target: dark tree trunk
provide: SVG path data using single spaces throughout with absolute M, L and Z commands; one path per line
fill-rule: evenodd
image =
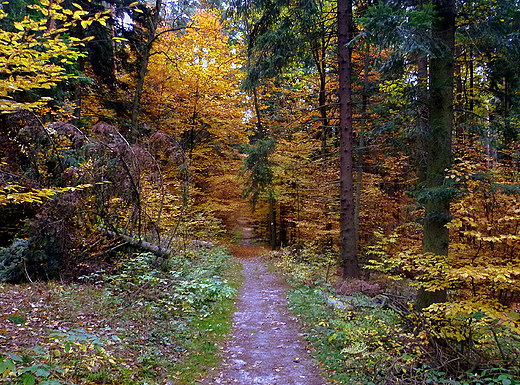
M 152 50 L 153 42 L 155 41 L 157 29 L 159 25 L 162 5 L 162 0 L 156 0 L 154 9 L 150 16 L 146 41 L 143 44 L 140 61 L 139 70 L 137 76 L 137 83 L 132 105 L 131 118 L 132 140 L 135 141 L 139 137 L 138 122 L 142 94 L 144 90 L 145 79 L 148 71 L 148 66 Z
M 422 53 L 418 53 L 417 66 L 418 84 L 417 103 L 418 101 L 417 112 L 417 122 L 418 132 L 416 145 L 415 160 L 418 180 L 421 184 L 425 181 L 426 169 L 426 137 L 428 133 L 429 97 L 428 88 L 428 57 Z
M 272 192 L 270 192 L 269 199 L 269 213 L 268 220 L 269 238 L 270 246 L 273 250 L 277 249 L 278 245 L 277 238 L 277 227 L 276 204 L 276 200 Z
M 437 14 L 432 27 L 432 34 L 440 50 L 430 59 L 430 90 L 428 132 L 425 139 L 426 143 L 425 182 L 425 188 L 430 189 L 442 188 L 445 181 L 445 170 L 451 168 L 452 144 L 454 89 L 454 43 L 455 21 L 455 5 L 454 0 L 435 0 L 433 3 Z M 428 200 L 425 205 L 425 215 L 423 239 L 423 252 L 443 256 L 448 256 L 449 232 L 446 225 L 449 220 L 449 195 L 441 193 Z M 432 291 L 419 290 L 416 307 L 421 309 L 437 302 L 446 301 L 446 290 Z
M 359 245 L 360 233 L 359 221 L 361 210 L 361 199 L 363 184 L 364 163 L 365 147 L 365 132 L 367 131 L 369 98 L 369 82 L 370 48 L 368 42 L 364 42 L 363 77 L 362 101 L 361 112 L 361 116 L 358 146 L 356 162 L 355 203 L 354 214 L 355 224 L 356 244 Z
M 352 100 L 351 96 L 352 82 L 351 59 L 351 49 L 349 45 L 352 35 L 352 0 L 338 0 L 337 12 L 338 26 L 338 63 L 340 118 L 339 130 L 340 136 L 340 257 L 344 277 L 360 277 L 360 271 L 357 256 L 357 239 L 355 225 L 355 214 L 353 168 L 354 168 L 353 144 Z
M 289 226 L 289 222 L 287 218 L 289 214 L 288 210 L 288 206 L 282 203 L 280 204 L 279 215 L 279 223 L 280 221 L 279 230 L 278 245 L 281 247 L 287 246 L 289 242 L 288 241 L 289 239 L 288 234 Z

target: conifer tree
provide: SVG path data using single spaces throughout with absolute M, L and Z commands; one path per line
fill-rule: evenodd
M 340 257 L 344 277 L 359 277 L 360 273 L 357 257 L 357 241 L 354 198 L 354 181 L 353 177 L 354 167 L 353 144 L 352 97 L 351 98 L 352 85 L 351 50 L 350 45 L 352 37 L 352 0 L 338 0 L 337 20 L 338 24 L 338 64 L 340 116 L 339 130 L 340 134 Z
M 436 0 L 434 5 L 436 13 L 432 26 L 432 34 L 437 47 L 430 60 L 430 78 L 429 115 L 427 129 L 425 155 L 425 179 L 424 183 L 426 196 L 425 201 L 425 214 L 423 236 L 423 252 L 443 256 L 447 256 L 449 243 L 449 231 L 446 225 L 449 220 L 450 188 L 446 188 L 446 170 L 451 167 L 452 149 L 451 145 L 453 124 L 454 82 L 455 13 L 455 4 L 453 0 Z M 436 302 L 444 301 L 447 293 L 443 290 L 435 291 L 427 291 L 421 290 L 417 299 L 417 307 L 422 308 Z

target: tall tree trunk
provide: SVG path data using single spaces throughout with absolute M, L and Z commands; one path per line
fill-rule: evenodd
M 155 42 L 157 29 L 159 25 L 162 5 L 162 0 L 156 0 L 154 9 L 151 14 L 148 27 L 148 31 L 146 40 L 143 44 L 139 69 L 137 76 L 137 83 L 132 105 L 131 120 L 132 140 L 137 140 L 139 136 L 138 123 L 139 112 L 140 112 L 141 99 L 144 88 L 145 80 L 148 71 L 148 67 L 154 40 Z
M 417 100 L 418 104 L 417 109 L 417 120 L 418 134 L 416 140 L 416 145 L 415 160 L 417 172 L 417 176 L 419 183 L 424 183 L 426 172 L 426 139 L 428 132 L 429 101 L 428 82 L 428 57 L 422 53 L 418 53 L 417 64 L 418 86 Z
M 425 188 L 430 189 L 442 188 L 445 180 L 445 170 L 451 167 L 451 149 L 453 122 L 454 84 L 454 43 L 455 21 L 455 0 L 433 0 L 436 16 L 432 26 L 432 32 L 434 39 L 442 49 L 430 61 L 430 97 L 428 125 L 428 134 L 426 138 L 426 153 Z M 449 241 L 449 232 L 446 225 L 449 220 L 449 198 L 446 193 L 432 194 L 434 196 L 425 203 L 425 217 L 423 235 L 423 252 L 447 257 Z M 419 290 L 416 306 L 421 309 L 437 302 L 446 301 L 446 290 L 432 291 Z
M 278 246 L 281 247 L 288 245 L 288 225 L 289 223 L 287 218 L 288 216 L 288 206 L 285 204 L 281 203 L 279 206 L 279 221 L 280 223 L 278 233 L 279 233 L 278 240 Z
M 337 10 L 338 32 L 338 63 L 340 118 L 339 128 L 340 138 L 340 257 L 344 277 L 360 277 L 360 272 L 357 255 L 357 239 L 355 225 L 354 185 L 353 172 L 354 165 L 353 148 L 353 136 L 352 103 L 351 93 L 352 87 L 351 54 L 351 49 L 349 45 L 352 35 L 352 0 L 338 0 Z
M 270 245 L 273 250 L 277 249 L 278 245 L 277 238 L 277 228 L 276 205 L 276 200 L 274 196 L 274 192 L 270 190 L 269 195 L 269 214 L 268 219 L 269 223 L 268 227 L 269 231 L 269 235 Z
M 361 210 L 361 198 L 363 183 L 364 164 L 365 146 L 365 133 L 367 130 L 368 114 L 369 92 L 369 76 L 370 54 L 370 48 L 368 42 L 364 41 L 363 77 L 362 101 L 361 112 L 361 118 L 359 134 L 359 140 L 356 160 L 357 160 L 356 168 L 355 197 L 354 220 L 355 220 L 354 227 L 355 225 L 356 243 L 359 245 L 360 232 L 359 221 Z

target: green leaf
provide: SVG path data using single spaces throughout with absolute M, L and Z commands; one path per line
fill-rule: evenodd
M 26 373 L 21 376 L 21 380 L 23 385 L 34 385 L 36 381 L 36 377 L 32 374 L 28 373 Z
M 487 315 L 484 312 L 480 311 L 475 313 L 472 316 L 473 319 L 479 320 L 485 317 Z
M 11 359 L 11 360 L 19 362 L 23 362 L 23 359 L 18 355 L 11 353 L 7 353 L 7 354 Z
M 31 350 L 37 354 L 38 354 L 42 355 L 46 353 L 45 349 L 43 347 L 39 346 L 36 347 L 31 348 Z
M 507 316 L 512 319 L 517 320 L 519 320 L 520 318 L 520 314 L 516 312 L 511 312 L 506 314 L 508 315 Z
M 10 321 L 16 324 L 25 324 L 26 322 L 26 318 L 21 316 L 13 315 L 9 315 L 8 318 Z
M 45 368 L 44 368 L 40 366 L 37 370 L 36 369 L 35 375 L 39 377 L 48 377 L 50 375 L 50 371 Z
M 4 373 L 6 371 L 10 371 L 14 372 L 16 370 L 16 366 L 12 360 L 8 359 L 4 360 L 5 361 L 0 362 L 0 373 Z
M 511 385 L 512 383 L 510 376 L 506 374 L 500 374 L 497 379 L 497 380 L 501 382 L 502 385 Z

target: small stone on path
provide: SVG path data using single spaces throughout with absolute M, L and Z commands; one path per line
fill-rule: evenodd
M 222 349 L 223 361 L 212 378 L 205 380 L 202 384 L 279 385 L 327 385 L 320 373 L 317 364 L 309 354 L 302 337 L 302 333 L 295 317 L 289 313 L 284 281 L 275 274 L 269 271 L 261 257 L 250 257 L 239 259 L 243 266 L 244 282 L 240 291 L 230 339 Z

